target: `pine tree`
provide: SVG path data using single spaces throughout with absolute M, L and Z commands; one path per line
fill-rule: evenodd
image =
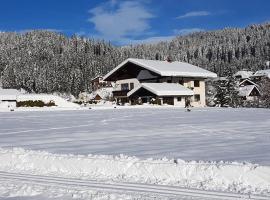
M 264 77 L 260 82 L 259 84 L 260 86 L 261 97 L 260 98 L 260 104 L 261 106 L 266 108 L 270 108 L 270 79 L 268 77 Z

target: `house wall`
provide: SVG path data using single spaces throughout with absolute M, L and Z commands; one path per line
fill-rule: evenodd
M 114 91 L 120 91 L 121 89 L 121 84 L 123 84 L 128 83 L 129 85 L 129 91 L 130 89 L 130 83 L 134 83 L 134 88 L 138 87 L 140 85 L 140 81 L 139 83 L 138 79 L 134 78 L 130 79 L 128 79 L 120 80 L 116 81 L 114 88 Z
M 206 80 L 197 78 L 198 79 L 193 78 L 173 77 L 163 77 L 156 81 L 154 82 L 162 82 L 183 83 L 185 87 L 186 87 L 193 90 L 195 95 L 190 99 L 191 101 L 191 105 L 195 107 L 202 107 L 206 106 L 205 87 L 205 81 Z M 129 91 L 130 89 L 130 83 L 134 83 L 134 88 L 139 87 L 140 85 L 140 83 L 138 79 L 134 78 L 130 79 L 128 79 L 120 80 L 116 81 L 114 88 L 114 91 L 121 91 L 121 84 L 129 83 Z M 174 105 L 181 106 L 185 107 L 185 99 L 183 96 L 181 102 L 179 102 L 177 101 L 177 97 L 174 97 Z M 194 81 L 199 81 L 199 87 L 195 87 L 194 85 Z M 195 96 L 196 95 L 200 95 L 200 100 L 198 101 L 196 101 Z
M 194 91 L 194 96 L 192 97 L 191 98 L 191 105 L 195 107 L 202 107 L 206 106 L 205 88 L 205 81 L 204 79 L 196 78 L 175 77 L 174 77 L 162 77 L 160 80 L 159 78 L 159 82 L 166 82 L 179 83 L 183 83 L 185 87 L 186 87 L 193 90 Z M 196 95 L 200 95 L 200 101 L 196 101 L 194 97 Z M 199 81 L 199 87 L 195 87 L 194 82 L 195 81 Z
M 185 98 L 183 95 L 181 98 L 181 101 L 178 101 L 178 97 L 174 97 L 174 105 L 176 106 L 185 107 Z

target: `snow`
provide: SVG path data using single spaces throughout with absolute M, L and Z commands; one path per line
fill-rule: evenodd
M 194 92 L 191 90 L 185 87 L 180 84 L 172 83 L 142 83 L 139 87 L 135 88 L 129 92 L 128 91 L 128 96 L 130 96 L 141 88 L 143 88 L 157 95 L 158 96 L 190 96 L 194 95 Z
M 152 60 L 129 58 L 123 62 L 115 68 L 104 77 L 104 81 L 105 80 L 109 77 L 115 72 L 124 66 L 125 66 L 126 63 L 130 62 L 135 64 L 146 69 L 156 73 L 162 76 L 172 76 L 191 77 L 212 78 L 218 77 L 217 76 L 217 74 L 193 65 L 188 63 L 180 62 L 177 61 L 173 62 L 164 61 Z
M 22 94 L 25 92 L 14 89 L 2 89 L 0 86 L 0 101 L 5 100 L 16 100 L 17 96 Z
M 235 76 L 233 77 L 239 76 L 243 79 L 247 79 L 251 77 L 254 73 L 251 71 L 241 70 L 243 71 L 239 71 L 233 75 Z
M 243 86 L 239 87 L 239 94 L 237 95 L 242 96 L 247 96 L 245 97 L 249 96 L 253 89 L 257 87 L 254 85 L 245 85 L 247 86 Z
M 40 100 L 44 102 L 44 103 L 48 103 L 51 101 L 55 102 L 56 105 L 60 108 L 76 108 L 80 107 L 76 104 L 68 101 L 61 97 L 56 95 L 42 94 L 26 94 L 26 92 L 22 90 L 23 91 L 21 91 L 14 89 L 4 89 L 0 88 L 0 107 L 0 111 L 7 109 L 7 108 L 10 104 L 5 102 L 1 102 L 1 101 L 5 100 L 6 101 L 26 101 L 33 100 L 31 101 Z
M 243 81 L 239 83 L 239 86 L 252 85 L 259 87 L 257 84 L 252 81 L 248 79 L 247 79 L 243 80 Z M 247 82 L 247 83 L 246 84 L 246 82 Z
M 180 158 L 184 160 L 228 161 L 249 162 L 270 165 L 270 159 L 268 155 L 270 151 L 269 139 L 270 125 L 270 110 L 264 109 L 193 108 L 191 112 L 185 112 L 185 109 L 176 107 L 148 106 L 120 106 L 115 108 L 109 105 L 106 107 L 100 107 L 84 110 L 80 110 L 45 112 L 16 112 L 0 113 L 0 147 L 4 148 L 17 147 L 22 147 L 26 149 L 39 150 L 44 150 L 52 153 L 95 154 L 102 154 L 117 155 L 122 154 L 144 158 L 159 158 L 165 156 L 169 158 Z
M 265 69 L 267 70 L 260 70 L 256 72 L 253 76 L 256 76 L 254 77 L 259 76 L 265 76 L 269 78 L 270 78 L 270 69 Z
M 79 180 L 94 180 L 112 184 L 125 183 L 150 184 L 172 186 L 249 194 L 270 195 L 270 147 L 269 143 L 270 123 L 270 110 L 266 109 L 197 108 L 188 113 L 184 109 L 173 107 L 143 106 L 127 106 L 119 107 L 110 106 L 84 110 L 41 112 L 12 112 L 0 113 L 0 197 L 24 196 L 43 195 L 64 195 L 73 194 L 81 197 L 82 193 L 74 192 L 71 188 L 61 189 L 47 185 L 40 186 L 29 180 L 27 184 L 17 180 L 12 181 L 5 178 L 3 172 L 37 175 L 37 177 L 50 176 L 62 178 L 62 182 L 75 178 Z M 97 194 L 93 191 L 80 187 L 84 195 L 81 199 L 92 199 L 85 194 L 88 190 L 93 194 Z M 129 195 L 123 195 L 122 199 L 131 199 Z M 107 192 L 104 199 L 109 199 Z M 114 196 L 120 199 L 119 193 Z
M 270 166 L 260 166 L 246 163 L 202 162 L 198 162 L 192 161 L 188 162 L 178 159 L 176 164 L 173 160 L 164 159 L 154 160 L 152 159 L 142 160 L 135 157 L 130 157 L 121 155 L 116 157 L 100 155 L 101 156 L 91 155 L 69 155 L 52 154 L 42 151 L 29 151 L 19 148 L 15 148 L 8 150 L 0 149 L 0 158 L 1 162 L 0 167 L 0 171 L 16 172 L 39 175 L 48 175 L 56 177 L 82 178 L 85 180 L 89 179 L 100 180 L 109 180 L 115 182 L 123 182 L 146 183 L 167 185 L 182 186 L 200 189 L 228 191 L 246 193 L 270 193 Z
M 21 95 L 17 96 L 17 101 L 24 101 L 33 100 L 31 101 L 39 100 L 43 101 L 45 103 L 50 103 L 48 102 L 52 101 L 59 107 L 68 107 L 75 108 L 73 107 L 78 107 L 80 106 L 74 103 L 70 102 L 69 102 L 62 98 L 58 96 L 45 94 L 24 94 L 26 95 Z
M 97 96 L 95 95 L 99 95 L 103 100 L 110 99 L 108 98 L 112 97 L 112 95 L 113 87 L 108 87 L 104 88 L 101 88 L 95 91 L 92 92 L 94 93 L 91 93 L 92 98 L 90 99 L 93 99 Z

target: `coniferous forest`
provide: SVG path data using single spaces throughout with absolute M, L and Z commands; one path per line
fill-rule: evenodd
M 212 71 L 216 73 L 220 76 L 225 76 L 242 69 L 245 69 L 254 71 L 265 68 L 265 62 L 270 60 L 270 22 L 265 24 L 253 25 L 243 29 L 235 28 L 229 28 L 222 30 L 215 31 L 194 33 L 186 36 L 179 36 L 171 41 L 166 41 L 154 44 L 147 44 L 133 45 L 121 47 L 115 46 L 108 42 L 76 36 L 68 37 L 60 33 L 38 30 L 25 33 L 20 33 L 8 32 L 0 33 L 0 68 L 2 83 L 4 88 L 22 88 L 29 92 L 42 93 L 48 93 L 57 92 L 70 93 L 76 96 L 81 92 L 87 91 L 91 91 L 90 80 L 96 76 L 105 74 L 124 60 L 129 57 L 150 59 L 165 60 L 169 55 L 172 60 L 188 62 Z

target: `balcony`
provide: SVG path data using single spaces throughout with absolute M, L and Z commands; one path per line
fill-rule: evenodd
M 114 97 L 127 97 L 127 93 L 131 90 L 115 90 L 112 92 Z

